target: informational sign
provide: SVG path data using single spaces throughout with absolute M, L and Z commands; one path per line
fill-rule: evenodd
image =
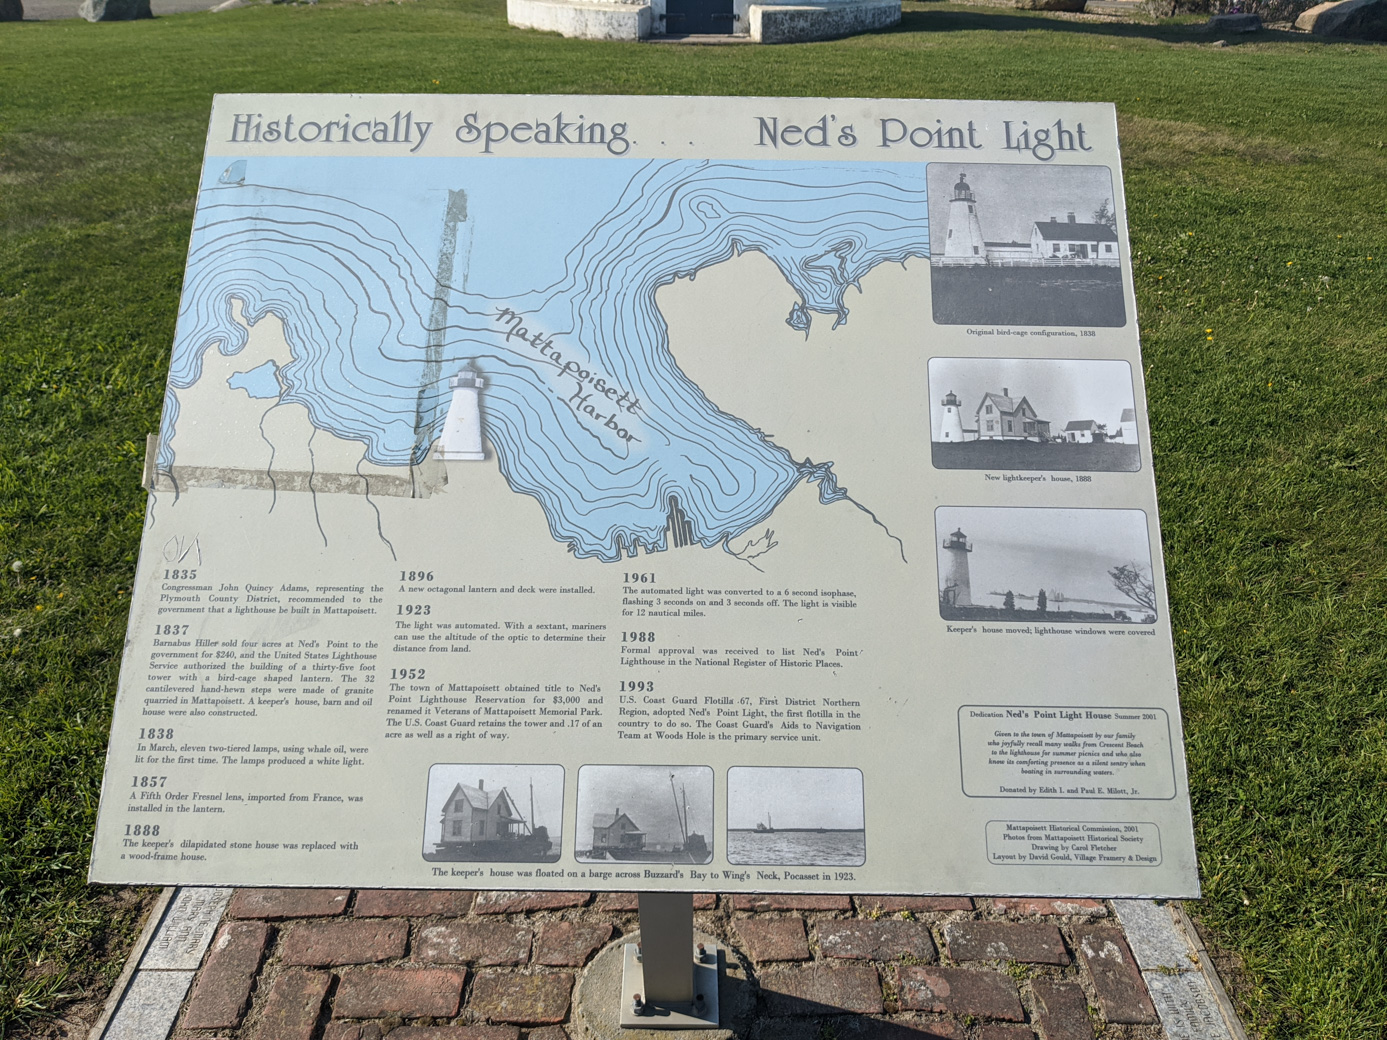
M 1197 881 L 1114 113 L 1107 104 L 752 98 L 222 95 L 214 103 L 161 428 L 147 468 L 148 510 L 101 804 L 92 879 L 120 883 L 1192 896 Z

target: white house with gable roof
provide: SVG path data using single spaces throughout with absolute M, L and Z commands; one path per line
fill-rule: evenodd
M 1091 419 L 1069 421 L 1062 434 L 1063 440 L 1067 443 L 1079 443 L 1084 444 L 1105 442 L 1107 438 L 1107 431 L 1106 426 Z
M 505 787 L 487 792 L 484 780 L 479 780 L 476 787 L 458 783 L 444 804 L 441 821 L 442 842 L 471 841 L 485 841 L 515 837 L 515 828 L 524 826 L 525 822 Z
M 1001 393 L 985 392 L 975 412 L 976 440 L 1029 440 L 1043 442 L 1050 438 L 1050 422 L 1039 418 L 1034 408 L 1025 396 L 1017 400 L 1010 397 L 1008 388 L 1003 387 Z
M 612 849 L 632 851 L 641 851 L 644 847 L 646 834 L 618 806 L 612 814 L 594 814 L 592 823 L 593 829 L 593 851 Z
M 1034 223 L 1031 236 L 1031 253 L 1034 258 L 1045 261 L 1075 261 L 1115 267 L 1118 263 L 1117 238 L 1114 229 L 1103 223 L 1078 222 L 1075 213 L 1069 212 L 1064 222 L 1052 217 L 1047 221 Z

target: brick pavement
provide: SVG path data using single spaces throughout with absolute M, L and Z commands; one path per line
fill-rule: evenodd
M 584 966 L 608 943 L 639 929 L 635 897 L 624 893 L 239 890 L 232 899 L 175 1026 L 176 1040 L 569 1040 L 573 991 Z M 1096 1040 L 1157 1040 L 1163 1036 L 1149 995 L 1109 904 L 1096 900 L 872 896 L 702 895 L 695 898 L 695 925 L 745 956 L 758 1003 L 746 1040 Z

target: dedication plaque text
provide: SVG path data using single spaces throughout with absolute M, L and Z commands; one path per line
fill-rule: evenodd
M 148 505 L 91 875 L 119 883 L 1190 896 L 1198 892 L 1114 114 L 1106 105 L 890 100 L 607 97 L 227 95 L 214 105 Z

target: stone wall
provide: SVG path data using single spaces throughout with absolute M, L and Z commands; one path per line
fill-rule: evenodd
M 757 3 L 749 5 L 748 16 L 751 39 L 762 43 L 784 43 L 828 39 L 870 31 L 898 24 L 901 18 L 900 0 L 859 0 L 846 3 L 824 3 L 808 5 L 785 3 Z
M 517 27 L 557 32 L 566 37 L 611 40 L 639 40 L 652 34 L 653 7 L 647 3 L 623 3 L 579 2 L 575 0 L 507 0 L 507 17 L 510 24 Z
M 1195 13 L 1214 15 L 1233 13 L 1235 7 L 1242 13 L 1254 13 L 1260 15 L 1265 23 L 1285 21 L 1292 21 L 1303 12 L 1316 4 L 1319 0 L 1174 0 L 1170 4 L 1170 14 Z

